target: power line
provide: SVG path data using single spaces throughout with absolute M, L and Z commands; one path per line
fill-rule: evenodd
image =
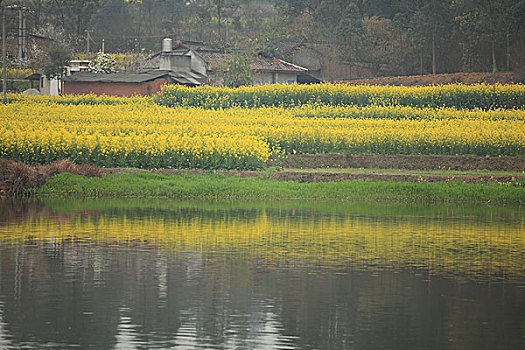
M 5 16 L 6 10 L 12 10 L 19 11 L 19 25 L 18 29 L 19 39 L 19 54 L 21 59 L 24 54 L 24 50 L 22 46 L 24 45 L 24 39 L 26 39 L 22 37 L 26 34 L 25 27 L 24 29 L 25 24 L 24 13 L 28 11 L 29 8 L 16 5 L 8 5 L 0 8 L 2 15 L 2 77 L 3 99 L 3 103 L 7 105 L 6 88 L 7 90 L 6 56 L 6 37 Z

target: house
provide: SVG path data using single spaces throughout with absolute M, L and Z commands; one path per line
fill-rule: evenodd
M 36 72 L 26 77 L 25 79 L 30 81 L 30 89 L 35 89 L 39 91 L 41 95 L 45 95 L 56 96 L 61 94 L 61 90 L 62 84 L 61 80 L 57 78 L 50 79 L 43 74 L 43 72 Z
M 71 60 L 69 61 L 69 65 L 70 66 L 66 67 L 67 72 L 66 75 L 70 75 L 79 72 L 87 72 L 89 68 L 90 60 L 83 60 L 79 59 L 77 60 Z
M 362 62 L 341 62 L 337 57 L 336 50 L 328 44 L 311 43 L 304 40 L 291 38 L 281 40 L 277 49 L 284 56 L 304 67 L 308 68 L 309 74 L 314 77 L 321 80 L 334 81 L 372 76 L 373 73 L 368 63 Z
M 162 84 L 179 84 L 189 86 L 201 85 L 207 81 L 207 77 L 194 71 L 183 65 L 189 62 L 189 57 L 174 55 L 170 61 L 171 65 L 163 64 L 163 70 L 146 70 L 138 72 L 96 73 L 88 72 L 89 60 L 71 60 L 70 65 L 66 67 L 65 76 L 61 79 L 49 79 L 41 72 L 26 77 L 30 82 L 30 87 L 39 90 L 42 95 L 51 95 L 90 94 L 114 96 L 151 95 L 159 91 Z
M 162 43 L 162 51 L 141 62 L 140 68 L 138 72 L 97 73 L 87 72 L 89 61 L 85 60 L 72 60 L 62 81 L 49 81 L 40 73 L 27 77 L 31 82 L 31 87 L 38 87 L 42 94 L 62 94 L 66 95 L 75 94 L 90 94 L 116 96 L 151 95 L 158 92 L 163 84 L 179 84 L 189 86 L 196 86 L 204 84 L 222 85 L 223 79 L 223 70 L 221 63 L 229 61 L 235 56 L 235 52 L 227 52 L 207 47 L 193 48 L 178 42 L 174 47 L 171 39 L 164 39 Z M 253 85 L 275 84 L 316 83 L 321 81 L 308 74 L 308 69 L 286 61 L 272 57 L 261 51 L 251 59 L 251 67 L 254 72 L 253 79 Z
M 256 56 L 251 58 L 251 68 L 253 72 L 253 85 L 280 84 L 291 84 L 298 83 L 300 75 L 308 74 L 308 69 L 270 56 L 261 50 Z M 206 51 L 201 51 L 200 54 L 208 64 L 208 75 L 210 79 L 210 83 L 214 85 L 222 85 L 222 72 L 220 67 L 223 62 L 231 61 L 236 53 L 232 52 Z
M 47 95 L 56 96 L 62 94 L 63 83 L 60 79 L 56 78 L 50 79 L 42 72 L 36 72 L 26 77 L 25 79 L 30 81 L 30 89 L 35 89 L 39 91 L 41 95 Z M 66 76 L 79 72 L 87 72 L 90 60 L 71 60 L 69 66 L 65 70 Z
M 84 63 L 80 60 L 78 66 L 72 65 L 69 71 L 70 75 L 63 78 L 63 87 L 62 92 L 64 95 L 75 94 L 90 94 L 114 96 L 131 96 L 135 95 L 148 96 L 156 93 L 160 91 L 162 85 L 167 84 L 178 84 L 188 86 L 196 86 L 201 85 L 207 82 L 206 72 L 203 66 L 199 66 L 197 61 L 192 52 L 183 51 L 172 52 L 171 43 L 165 42 L 163 47 L 163 51 L 158 54 L 158 66 L 153 69 L 150 67 L 143 67 L 143 69 L 137 72 L 132 72 L 128 71 L 112 73 L 95 73 L 83 71 Z M 74 72 L 78 68 L 79 72 Z
M 140 72 L 121 72 L 105 74 L 101 73 L 81 72 L 70 75 L 63 78 L 63 83 L 62 94 L 66 95 L 77 94 L 90 94 L 114 96 L 131 96 L 135 95 L 148 96 L 153 94 L 159 92 L 163 84 L 180 84 L 190 86 L 194 86 L 201 85 L 205 77 L 196 73 L 161 70 L 152 70 Z
M 223 79 L 223 69 L 221 68 L 224 63 L 229 61 L 236 55 L 235 51 L 227 51 L 214 48 L 205 45 L 201 43 L 191 42 L 178 42 L 172 47 L 172 39 L 163 39 L 162 51 L 150 57 L 140 64 L 142 69 L 174 70 L 196 72 L 207 77 L 207 83 L 213 85 L 222 85 Z M 260 50 L 256 56 L 251 58 L 251 67 L 253 71 L 253 85 L 276 84 L 311 83 L 320 82 L 320 80 L 308 75 L 308 69 L 300 66 L 280 59 L 274 58 Z

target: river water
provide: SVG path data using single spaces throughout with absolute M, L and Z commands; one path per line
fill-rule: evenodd
M 86 348 L 107 349 L 525 349 L 525 207 L 468 206 L 377 203 L 300 201 L 268 202 L 141 200 L 137 199 L 97 200 L 49 199 L 31 202 L 5 199 L 0 201 L 0 349 Z

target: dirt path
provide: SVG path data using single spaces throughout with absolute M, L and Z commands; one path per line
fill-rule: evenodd
M 315 182 L 343 181 L 348 180 L 373 180 L 419 182 L 443 182 L 459 180 L 469 183 L 475 183 L 489 181 L 508 182 L 518 179 L 525 178 L 525 158 L 507 157 L 444 156 L 409 156 L 363 155 L 357 156 L 333 154 L 329 155 L 289 155 L 285 160 L 268 162 L 268 169 L 262 171 L 208 170 L 194 170 L 162 169 L 154 170 L 158 174 L 178 174 L 189 173 L 194 174 L 215 173 L 243 177 L 264 177 L 284 181 Z M 115 169 L 111 171 L 122 171 L 122 169 Z
M 464 171 L 469 170 L 508 171 L 514 171 L 521 172 L 525 170 L 525 158 L 519 157 L 502 157 L 452 156 L 427 156 L 423 155 L 419 156 L 397 155 L 354 155 L 332 154 L 321 154 L 317 155 L 290 155 L 280 162 L 269 162 L 269 166 L 282 164 L 283 168 L 306 169 L 333 168 L 337 169 L 354 168 L 404 169 L 417 170 L 453 170 Z
M 474 183 L 490 181 L 496 181 L 504 183 L 510 182 L 525 177 L 520 175 L 516 176 L 502 175 L 425 175 L 399 174 L 380 174 L 370 173 L 366 174 L 349 172 L 345 173 L 329 172 L 323 173 L 283 171 L 271 175 L 272 179 L 288 181 L 311 182 L 349 181 L 352 180 L 370 180 L 414 182 L 447 182 L 460 180 L 469 183 Z
M 523 174 L 507 175 L 503 175 L 499 174 L 493 175 L 485 173 L 477 175 L 473 174 L 463 175 L 465 174 L 420 174 L 422 175 L 398 173 L 397 174 L 379 173 L 363 173 L 356 169 L 345 172 L 338 172 L 337 169 L 320 172 L 296 171 L 286 169 L 270 171 L 261 171 L 209 170 L 162 169 L 154 170 L 155 173 L 168 175 L 187 174 L 205 174 L 216 173 L 230 176 L 247 177 L 260 177 L 283 181 L 314 182 L 348 181 L 355 180 L 371 180 L 417 182 L 446 182 L 460 180 L 469 183 L 474 183 L 490 181 L 507 182 L 525 178 Z M 122 172 L 122 169 L 115 169 L 110 172 Z

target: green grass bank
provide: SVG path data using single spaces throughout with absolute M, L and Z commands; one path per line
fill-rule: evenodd
M 101 178 L 63 173 L 55 176 L 46 182 L 35 194 L 39 196 L 98 197 L 149 197 L 217 199 L 221 198 L 238 199 L 318 199 L 396 201 L 423 201 L 444 202 L 525 204 L 525 184 L 522 180 L 506 183 L 492 182 L 469 184 L 460 181 L 444 182 L 420 182 L 366 181 L 360 180 L 350 181 L 313 183 L 290 181 L 280 181 L 262 177 L 243 178 L 218 174 L 192 174 L 166 175 L 151 173 L 124 173 L 112 174 Z

